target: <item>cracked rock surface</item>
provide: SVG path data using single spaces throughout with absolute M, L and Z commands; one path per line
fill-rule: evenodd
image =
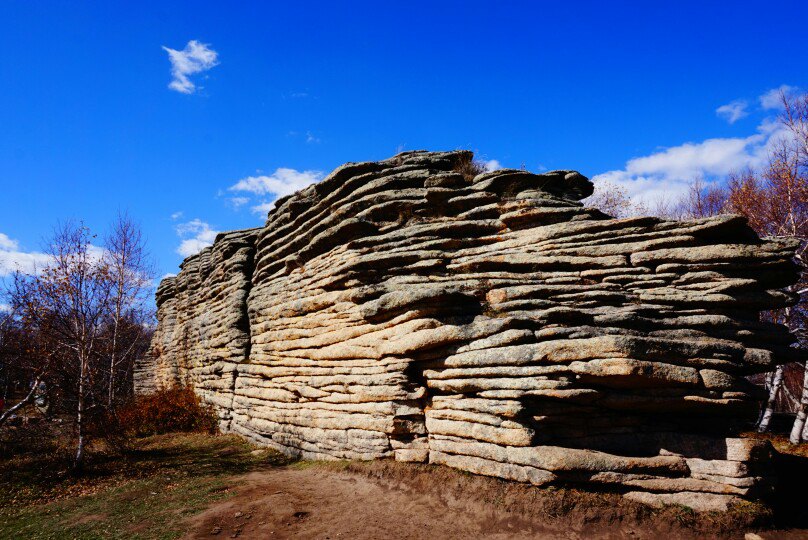
M 592 183 L 576 171 L 555 171 L 539 175 L 507 168 L 470 178 L 459 173 L 470 152 L 406 152 L 384 161 L 342 165 L 321 182 L 278 201 L 263 227 L 220 234 L 212 246 L 184 260 L 179 275 L 162 280 L 157 292 L 159 322 L 149 355 L 136 367 L 138 393 L 183 380 L 218 411 L 222 429 L 295 456 L 311 459 L 368 459 L 390 457 L 405 461 L 428 461 L 482 474 L 535 484 L 594 484 L 623 491 L 650 505 L 690 497 L 705 508 L 722 508 L 737 498 L 764 498 L 773 482 L 768 465 L 768 442 L 736 438 L 739 429 L 755 417 L 762 392 L 745 378 L 794 358 L 793 338 L 784 327 L 759 321 L 759 312 L 792 305 L 796 298 L 781 289 L 795 282 L 794 243 L 759 239 L 739 215 L 680 222 L 648 217 L 614 219 L 579 202 L 592 192 Z

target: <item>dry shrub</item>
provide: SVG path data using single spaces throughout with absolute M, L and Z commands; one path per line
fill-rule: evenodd
M 454 171 L 460 173 L 467 182 L 472 182 L 475 177 L 487 171 L 484 163 L 473 159 L 473 154 L 469 152 L 464 154 L 455 162 Z
M 218 429 L 217 417 L 211 406 L 203 404 L 191 387 L 182 385 L 176 385 L 146 395 L 138 396 L 130 403 L 118 412 L 118 426 L 122 433 L 130 436 L 141 437 L 173 432 L 190 432 L 215 433 Z

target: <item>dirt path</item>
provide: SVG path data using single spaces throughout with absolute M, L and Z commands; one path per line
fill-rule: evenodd
M 481 507 L 470 498 L 462 504 L 449 504 L 433 495 L 386 487 L 381 482 L 366 477 L 333 471 L 313 469 L 278 469 L 247 474 L 237 481 L 236 495 L 196 516 L 189 522 L 190 528 L 186 538 L 228 538 L 235 534 L 240 538 L 372 539 L 475 538 L 503 539 L 534 538 L 541 532 L 536 526 Z M 545 532 L 547 537 L 558 537 L 558 533 Z
M 231 498 L 214 504 L 187 522 L 187 539 L 245 538 L 250 539 L 404 539 L 562 539 L 646 539 L 715 538 L 720 528 L 724 531 L 721 537 L 754 540 L 795 539 L 808 537 L 806 529 L 772 530 L 745 535 L 744 526 L 728 524 L 702 527 L 701 535 L 683 525 L 674 514 L 663 516 L 632 513 L 620 497 L 600 507 L 574 502 L 562 511 L 538 506 L 524 496 L 532 488 L 443 469 L 414 470 L 395 464 L 373 462 L 354 470 L 341 470 L 321 465 L 276 467 L 233 478 Z

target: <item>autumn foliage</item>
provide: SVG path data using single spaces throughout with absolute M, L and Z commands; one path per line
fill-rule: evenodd
M 145 395 L 137 396 L 118 412 L 117 424 L 123 435 L 139 437 L 174 432 L 192 432 L 215 433 L 218 429 L 218 420 L 211 406 L 203 404 L 190 386 L 177 385 Z

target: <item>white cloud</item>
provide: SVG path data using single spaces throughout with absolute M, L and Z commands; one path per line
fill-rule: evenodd
M 251 212 L 258 214 L 267 214 L 271 210 L 272 210 L 274 206 L 274 202 L 265 202 L 251 207 Z
M 786 135 L 778 124 L 767 119 L 758 126 L 757 133 L 746 137 L 709 139 L 699 142 L 689 142 L 681 145 L 663 149 L 647 156 L 630 159 L 623 169 L 610 171 L 596 175 L 592 179 L 594 183 L 610 182 L 624 189 L 629 197 L 651 209 L 659 202 L 677 200 L 687 192 L 692 181 L 700 177 L 709 182 L 746 167 L 758 167 L 765 163 L 770 148 L 773 142 Z
M 487 172 L 498 170 L 503 168 L 501 164 L 498 160 L 494 159 L 490 160 L 488 160 L 483 162 L 484 167 Z
M 18 242 L 12 239 L 5 234 L 0 232 L 0 250 L 16 250 L 18 247 Z
M 0 233 L 0 278 L 8 276 L 18 271 L 25 274 L 34 274 L 40 272 L 52 263 L 53 257 L 47 253 L 36 251 L 28 251 L 20 250 L 19 242 L 11 238 L 4 233 Z M 105 257 L 106 251 L 104 248 L 90 243 L 87 248 L 88 258 L 92 261 L 99 261 Z
M 306 134 L 306 142 L 310 144 L 313 143 L 320 143 L 321 141 L 318 137 L 314 136 L 311 132 L 307 131 Z
M 324 173 L 315 170 L 299 171 L 288 168 L 278 168 L 271 175 L 251 176 L 242 179 L 227 189 L 230 191 L 250 193 L 261 198 L 251 209 L 254 213 L 265 213 L 273 207 L 272 200 L 294 193 L 322 179 Z
M 31 252 L 19 251 L 19 241 L 14 240 L 4 233 L 0 233 L 0 277 L 7 276 L 17 271 L 25 273 L 32 273 L 45 267 L 51 260 L 47 254 L 33 251 Z
M 300 190 L 307 186 L 320 180 L 323 176 L 322 172 L 313 170 L 303 171 L 287 168 L 278 168 L 272 175 L 252 176 L 244 178 L 229 188 L 230 191 L 239 191 L 252 193 L 256 195 L 273 195 L 277 197 L 282 197 Z
M 219 231 L 212 229 L 209 224 L 197 218 L 188 222 L 182 223 L 176 226 L 176 230 L 177 234 L 182 240 L 176 251 L 176 252 L 184 257 L 196 254 L 203 249 L 213 244 L 215 238 Z
M 740 119 L 749 115 L 747 109 L 748 103 L 744 100 L 735 100 L 719 107 L 715 111 L 718 116 L 725 120 L 730 124 L 733 124 Z
M 784 94 L 788 96 L 798 92 L 799 88 L 784 84 L 779 87 L 771 89 L 760 96 L 759 99 L 761 107 L 766 110 L 772 110 L 783 108 L 781 95 Z
M 244 205 L 250 202 L 250 197 L 232 197 L 228 198 L 228 202 L 234 209 L 238 209 Z
M 184 215 L 182 211 L 179 211 L 172 213 L 170 217 L 172 219 L 171 220 L 175 221 L 183 217 L 183 215 Z
M 196 88 L 195 84 L 190 80 L 189 76 L 206 71 L 217 65 L 218 53 L 207 45 L 191 39 L 183 50 L 176 50 L 163 46 L 162 48 L 168 53 L 173 79 L 167 87 L 181 93 L 190 94 L 194 92 Z
M 180 245 L 177 249 L 177 253 L 184 257 L 186 257 L 197 254 L 205 248 L 211 246 L 212 242 L 203 241 L 197 238 L 190 238 L 182 241 Z

